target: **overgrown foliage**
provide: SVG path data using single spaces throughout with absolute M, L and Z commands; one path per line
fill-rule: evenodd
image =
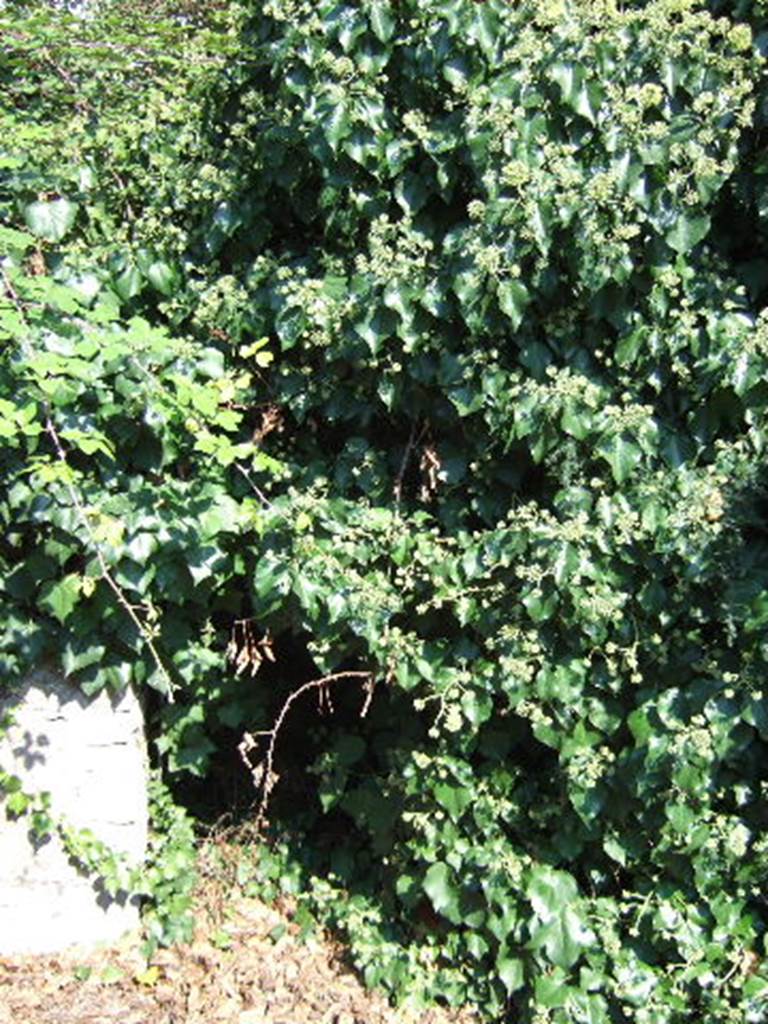
M 255 501 L 238 504 L 229 496 L 227 467 L 244 458 L 251 473 L 279 468 L 242 436 L 242 399 L 251 389 L 252 374 L 226 367 L 223 351 L 158 326 L 158 304 L 180 285 L 180 270 L 162 255 L 172 240 L 156 233 L 169 192 L 154 188 L 152 209 L 143 200 L 171 143 L 144 156 L 153 103 L 155 144 L 161 132 L 183 153 L 200 127 L 196 107 L 229 51 L 226 34 L 200 31 L 188 39 L 183 24 L 165 18 L 161 5 L 137 18 L 119 4 L 82 19 L 36 4 L 17 4 L 6 13 L 0 26 L 8 43 L 2 70 L 6 102 L 3 112 L 0 338 L 0 450 L 3 522 L 0 666 L 3 685 L 12 687 L 40 659 L 53 660 L 88 692 L 144 683 L 163 694 L 170 719 L 155 752 L 172 772 L 177 766 L 173 729 L 184 730 L 189 758 L 195 713 L 173 704 L 174 693 L 213 658 L 190 642 L 192 632 L 205 636 L 219 599 L 212 577 L 236 557 L 228 542 L 256 523 Z M 1 775 L 9 814 L 27 813 L 33 833 L 59 832 L 73 858 L 113 890 L 125 886 L 150 900 L 145 917 L 149 946 L 190 935 L 189 909 L 194 855 L 192 827 L 159 783 L 154 790 L 150 860 L 145 871 L 132 871 L 97 840 L 51 814 L 46 795 L 25 793 L 22 780 Z M 197 612 L 190 616 L 189 586 L 197 586 Z M 185 612 L 175 615 L 163 595 Z
M 222 751 L 247 730 L 256 784 L 269 790 L 274 831 L 303 842 L 306 900 L 345 931 L 366 978 L 410 999 L 476 1003 L 486 1016 L 532 1022 L 759 1022 L 768 1005 L 765 630 L 768 614 L 764 479 L 768 363 L 764 7 L 666 0 L 621 5 L 610 0 L 369 2 L 274 0 L 214 14 L 215 28 L 192 29 L 188 16 L 159 22 L 193 48 L 177 63 L 145 40 L 119 43 L 111 81 L 96 85 L 86 56 L 101 22 L 54 22 L 59 47 L 43 46 L 36 75 L 12 93 L 3 187 L 5 304 L 2 587 L 5 671 L 11 678 L 43 651 L 63 650 L 63 669 L 90 688 L 144 681 L 175 700 L 157 711 L 157 747 L 169 770 L 215 779 Z M 307 700 L 286 722 L 275 764 L 257 763 L 284 704 L 303 682 L 330 674 L 322 717 Z M 276 844 L 262 859 L 265 879 L 299 878 Z M 17 55 L 35 47 L 35 27 L 16 29 Z M 353 672 L 373 675 L 373 694 L 363 693 Z

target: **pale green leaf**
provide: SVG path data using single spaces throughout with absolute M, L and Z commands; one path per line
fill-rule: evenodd
M 457 902 L 457 894 L 454 888 L 453 872 L 449 866 L 442 862 L 437 862 L 428 869 L 423 884 L 423 888 L 437 913 L 451 912 L 455 909 Z
M 49 202 L 39 201 L 29 204 L 24 211 L 25 221 L 34 235 L 55 242 L 61 241 L 72 227 L 76 219 L 78 208 L 77 204 L 64 198 L 60 198 Z
M 102 432 L 92 429 L 87 432 L 75 429 L 61 431 L 61 437 L 88 456 L 100 452 L 112 460 L 115 455 L 114 448 L 110 440 Z
M 497 961 L 496 967 L 497 973 L 504 985 L 509 996 L 510 995 L 521 988 L 525 983 L 523 964 L 522 960 L 512 957 L 500 957 Z
M 464 811 L 473 802 L 473 794 L 471 790 L 463 787 L 446 784 L 438 784 L 435 788 L 434 793 L 436 800 L 448 813 L 453 821 L 458 821 Z
M 552 919 L 563 907 L 578 899 L 578 887 L 574 877 L 564 871 L 556 870 L 545 865 L 534 869 L 531 873 L 526 891 L 527 896 L 531 903 L 535 913 L 544 920 Z
M 543 951 L 550 963 L 565 969 L 572 967 L 579 958 L 584 950 L 594 943 L 595 935 L 573 907 L 564 907 L 552 918 L 533 929 L 529 945 L 531 949 Z
M 392 9 L 390 4 L 381 0 L 373 0 L 370 6 L 369 15 L 370 22 L 374 33 L 381 43 L 387 43 L 394 35 L 396 24 Z

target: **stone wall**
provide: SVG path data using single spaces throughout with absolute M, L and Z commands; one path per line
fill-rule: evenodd
M 72 826 L 88 829 L 116 850 L 125 851 L 134 863 L 141 863 L 146 853 L 148 821 L 147 798 L 147 764 L 142 711 L 135 694 L 129 690 L 115 698 L 103 692 L 90 701 L 81 691 L 48 670 L 34 672 L 13 696 L 0 702 L 0 712 L 12 708 L 16 723 L 0 740 L 0 767 L 22 778 L 25 792 L 50 791 L 52 815 L 62 815 Z M 111 899 L 99 886 L 98 879 L 85 877 L 72 866 L 57 837 L 36 845 L 30 839 L 25 819 L 9 820 L 0 799 L 0 954 L 55 952 L 74 945 L 87 946 L 113 940 L 138 925 L 138 907 L 129 901 Z

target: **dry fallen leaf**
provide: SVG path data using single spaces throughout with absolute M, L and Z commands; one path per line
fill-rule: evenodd
M 0 1024 L 101 1024 L 105 1021 L 119 1021 L 123 1024 L 276 1024 L 406 1024 L 402 1012 L 393 1010 L 380 995 L 366 991 L 354 974 L 339 964 L 344 950 L 330 938 L 303 944 L 290 929 L 290 903 L 277 910 L 254 899 L 233 896 L 229 889 L 223 902 L 215 879 L 208 879 L 199 895 L 197 911 L 198 928 L 193 945 L 158 950 L 148 964 L 138 953 L 138 946 L 121 945 L 86 956 L 83 952 L 59 957 L 17 957 L 0 959 Z M 418 1024 L 469 1024 L 470 1017 L 439 1010 L 422 1015 Z M 225 913 L 231 943 L 227 951 L 216 948 L 215 939 Z M 282 934 L 277 943 L 270 937 L 280 925 Z

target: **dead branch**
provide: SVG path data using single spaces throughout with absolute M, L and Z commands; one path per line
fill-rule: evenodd
M 238 749 L 241 759 L 251 774 L 255 786 L 260 792 L 260 798 L 254 825 L 254 834 L 259 834 L 265 821 L 270 795 L 279 777 L 274 771 L 274 756 L 277 739 L 292 705 L 303 695 L 313 690 L 318 690 L 321 695 L 328 697 L 327 689 L 331 684 L 348 679 L 357 679 L 363 681 L 366 694 L 360 717 L 364 717 L 368 712 L 372 698 L 375 680 L 373 674 L 367 671 L 343 671 L 324 676 L 304 683 L 289 695 L 282 706 L 271 730 L 252 733 L 245 733 Z M 250 752 L 259 748 L 259 738 L 267 738 L 267 747 L 265 757 L 254 764 L 249 756 Z
M 418 422 L 413 423 L 409 437 L 395 482 L 393 492 L 396 506 L 400 504 L 402 494 L 404 478 L 412 452 L 415 446 L 422 438 L 426 430 L 426 424 L 422 425 L 421 430 L 417 433 Z

